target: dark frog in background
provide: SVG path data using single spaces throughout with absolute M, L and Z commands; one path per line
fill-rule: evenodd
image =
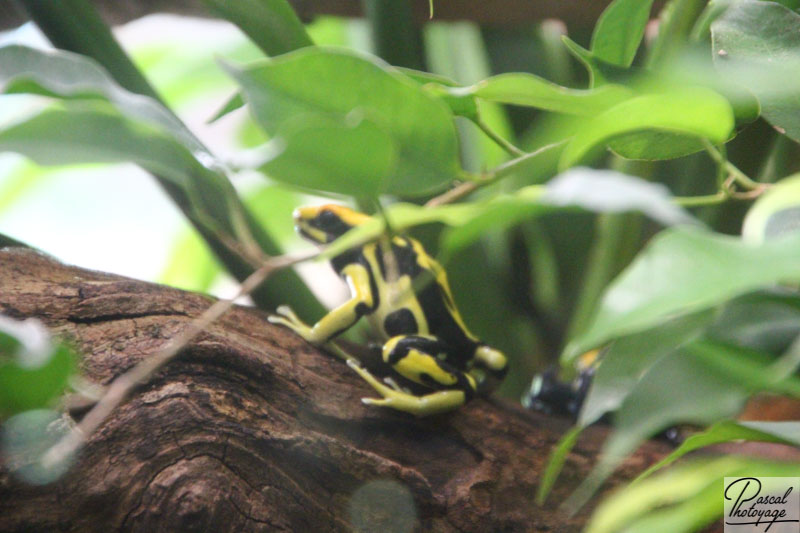
M 383 398 L 363 398 L 365 404 L 384 406 L 422 416 L 452 410 L 470 400 L 473 396 L 488 393 L 503 379 L 507 370 L 507 361 L 503 353 L 481 342 L 468 330 L 455 306 L 444 269 L 423 248 L 418 241 L 404 236 L 384 236 L 378 240 L 346 251 L 330 260 L 333 268 L 348 284 L 352 298 L 331 311 L 313 326 L 306 325 L 286 305 L 276 309 L 280 316 L 270 316 L 270 322 L 287 326 L 314 345 L 327 345 L 347 360 L 348 364 L 380 394 Z M 382 383 L 360 363 L 327 343 L 354 324 L 363 316 L 367 316 L 382 342 L 382 359 L 398 376 L 415 383 L 414 392 L 387 376 Z M 296 209 L 294 216 L 297 231 L 306 238 L 320 244 L 331 242 L 352 228 L 368 221 L 370 217 L 342 206 L 330 204 Z

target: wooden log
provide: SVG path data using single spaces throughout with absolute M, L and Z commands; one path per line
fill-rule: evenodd
M 223 316 L 115 411 L 83 449 L 72 469 L 56 483 L 40 487 L 25 486 L 0 466 L 0 532 L 59 531 L 102 532 L 113 531 L 409 531 L 404 524 L 421 531 L 577 531 L 587 518 L 587 510 L 570 519 L 556 508 L 591 469 L 607 430 L 601 427 L 590 428 L 569 456 L 562 475 L 545 507 L 534 503 L 535 491 L 551 448 L 569 427 L 569 421 L 524 411 L 508 399 L 477 399 L 454 413 L 422 419 L 361 404 L 360 399 L 375 393 L 340 360 L 313 347 L 285 329 L 269 324 L 261 311 L 237 306 Z M 84 355 L 81 367 L 86 377 L 104 384 L 154 352 L 207 308 L 213 300 L 206 296 L 64 265 L 32 250 L 8 248 L 0 250 L 0 313 L 17 318 L 38 317 L 59 336 L 71 340 Z M 668 452 L 665 444 L 651 441 L 629 458 L 608 485 L 613 488 Z

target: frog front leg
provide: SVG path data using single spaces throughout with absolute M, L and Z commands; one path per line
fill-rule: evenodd
M 287 306 L 279 306 L 276 311 L 280 315 L 272 315 L 267 318 L 271 323 L 283 325 L 291 329 L 310 343 L 328 348 L 341 358 L 347 360 L 354 359 L 329 342 L 338 335 L 352 326 L 365 314 L 371 311 L 374 307 L 374 298 L 370 287 L 369 274 L 365 267 L 359 264 L 352 264 L 347 266 L 341 271 L 351 291 L 351 298 L 339 306 L 330 311 L 313 326 L 308 326 Z
M 416 396 L 412 394 L 383 384 L 365 368 L 361 367 L 357 361 L 351 359 L 346 362 L 354 370 L 380 394 L 383 398 L 362 398 L 362 402 L 368 405 L 383 406 L 410 413 L 416 416 L 425 416 L 454 410 L 466 402 L 465 392 L 458 390 L 444 390 L 420 396 Z
M 476 384 L 473 377 L 449 365 L 440 357 L 445 347 L 436 337 L 417 335 L 401 335 L 392 338 L 383 346 L 383 358 L 393 369 L 406 378 L 423 385 L 440 390 L 419 396 L 383 384 L 368 371 L 353 361 L 348 361 L 348 365 L 352 368 L 380 394 L 383 398 L 363 398 L 363 402 L 370 405 L 384 406 L 403 411 L 419 416 L 424 416 L 453 410 L 464 404 L 474 395 Z

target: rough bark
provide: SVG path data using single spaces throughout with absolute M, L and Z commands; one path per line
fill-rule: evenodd
M 22 485 L 0 468 L 0 531 L 347 531 L 354 527 L 351 518 L 371 526 L 363 530 L 392 531 L 406 519 L 390 509 L 410 494 L 416 514 L 416 531 L 576 531 L 585 520 L 585 513 L 570 519 L 555 509 L 590 469 L 607 430 L 590 427 L 569 457 L 563 474 L 546 506 L 538 507 L 533 498 L 550 449 L 570 425 L 566 420 L 525 412 L 510 401 L 478 399 L 454 413 L 423 419 L 361 405 L 360 397 L 375 395 L 342 361 L 319 351 L 286 330 L 269 324 L 259 310 L 236 306 L 125 402 L 89 441 L 70 472 L 54 484 L 40 488 Z M 120 277 L 67 266 L 27 249 L 0 250 L 0 313 L 19 318 L 38 317 L 58 335 L 72 340 L 84 354 L 82 369 L 87 377 L 105 384 L 155 350 L 209 306 L 209 297 Z M 626 462 L 609 486 L 629 478 L 667 451 L 661 443 L 649 443 Z M 395 485 L 365 485 L 376 480 L 393 480 Z

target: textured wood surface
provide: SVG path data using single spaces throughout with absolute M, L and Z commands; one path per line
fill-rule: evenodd
M 285 330 L 268 323 L 261 311 L 236 306 L 124 403 L 89 441 L 72 470 L 57 483 L 40 488 L 25 486 L 0 469 L 0 531 L 216 531 L 350 531 L 355 524 L 368 524 L 367 530 L 392 531 L 406 520 L 415 520 L 417 531 L 577 531 L 586 514 L 569 519 L 556 511 L 557 504 L 587 475 L 605 435 L 605 428 L 590 428 L 569 458 L 563 475 L 547 505 L 539 508 L 533 499 L 549 450 L 569 426 L 567 421 L 526 412 L 504 399 L 476 400 L 455 413 L 419 420 L 401 413 L 362 406 L 360 398 L 374 393 L 341 361 L 319 351 Z M 82 368 L 86 376 L 104 384 L 156 350 L 211 303 L 208 297 L 142 282 L 67 266 L 29 250 L 7 249 L 0 251 L 0 313 L 19 318 L 39 317 L 58 335 L 72 340 L 85 355 Z M 611 485 L 630 477 L 667 451 L 661 443 L 649 443 L 626 463 Z M 405 501 L 415 514 L 391 510 Z

